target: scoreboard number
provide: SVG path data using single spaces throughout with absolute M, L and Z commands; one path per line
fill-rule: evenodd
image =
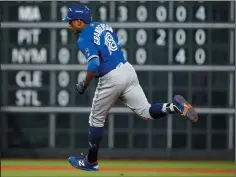
M 136 52 L 136 62 L 141 65 L 145 64 L 147 58 L 147 54 L 145 49 L 143 48 L 139 48 Z
M 200 65 L 204 64 L 205 60 L 206 57 L 205 52 L 202 48 L 198 48 L 195 53 L 195 59 L 196 63 Z
M 176 10 L 176 17 L 179 22 L 184 22 L 186 19 L 187 15 L 187 11 L 185 7 L 183 6 L 179 6 Z
M 175 58 L 176 62 L 179 62 L 180 64 L 184 64 L 186 60 L 185 52 L 186 51 L 182 48 L 181 47 L 177 54 Z
M 206 17 L 205 11 L 205 7 L 204 6 L 200 6 L 197 11 L 195 15 L 195 16 L 198 20 L 205 21 Z
M 178 29 L 176 32 L 175 37 L 176 43 L 180 46 L 184 45 L 186 41 L 186 34 L 185 30 L 181 29 Z
M 67 44 L 68 42 L 68 31 L 66 29 L 62 29 L 61 31 L 60 29 L 61 43 L 63 44 Z
M 100 7 L 99 8 L 100 20 L 103 21 L 107 21 L 107 8 L 104 6 L 102 6 Z
M 139 6 L 137 9 L 136 14 L 136 18 L 137 16 L 138 21 L 142 22 L 146 21 L 147 17 L 148 17 L 148 13 L 146 7 L 144 6 Z
M 68 63 L 70 59 L 70 53 L 68 49 L 66 48 L 61 48 L 59 51 L 58 57 L 59 59 L 60 64 L 68 64 Z
M 143 29 L 139 29 L 136 34 L 136 41 L 138 45 L 142 46 L 146 44 L 147 38 L 147 34 L 145 30 Z
M 64 90 L 60 90 L 57 96 L 57 100 L 59 105 L 62 106 L 67 106 L 69 103 L 69 96 L 68 91 Z
M 122 5 L 123 6 L 119 6 L 118 9 L 119 12 L 118 21 L 121 22 L 127 21 L 128 17 L 128 11 L 127 7 Z
M 165 7 L 163 6 L 159 6 L 156 10 L 156 17 L 158 21 L 163 22 L 167 20 L 167 11 Z
M 126 30 L 124 29 L 120 29 L 117 31 L 117 35 L 119 40 L 119 44 L 122 46 L 126 45 L 128 39 L 128 35 Z
M 70 77 L 67 71 L 60 71 L 60 73 L 58 75 L 58 80 L 59 86 L 64 88 L 68 86 L 70 81 Z
M 158 29 L 156 32 L 159 37 L 156 39 L 156 44 L 160 46 L 165 46 L 166 44 L 166 31 L 162 29 Z
M 205 44 L 206 39 L 206 35 L 204 30 L 200 29 L 198 29 L 195 34 L 195 40 L 198 45 L 202 45 Z
M 62 19 L 67 16 L 67 14 L 68 8 L 65 6 L 64 6 L 60 8 L 61 15 L 61 19 Z

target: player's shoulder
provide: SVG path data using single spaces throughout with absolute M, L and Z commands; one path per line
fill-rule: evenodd
M 96 24 L 94 28 L 94 32 L 100 33 L 105 30 L 113 32 L 113 30 L 111 26 L 109 24 L 96 22 Z
M 93 36 L 93 33 L 95 29 L 99 24 L 98 22 L 93 22 L 89 24 L 82 30 L 82 31 L 80 35 L 80 36 L 85 37 Z
M 79 37 L 77 41 L 78 46 L 83 44 L 83 43 L 87 41 L 91 41 L 93 39 L 94 23 L 90 23 L 92 24 L 87 25 L 82 31 L 79 35 Z
M 77 45 L 82 45 L 84 41 L 85 42 L 88 41 L 92 41 L 96 44 L 98 44 L 97 40 L 101 40 L 99 39 L 102 34 L 103 31 L 106 30 L 113 32 L 113 30 L 111 26 L 107 24 L 98 22 L 93 22 L 91 23 L 85 27 L 85 28 L 80 34 L 80 36 L 77 42 L 79 44 Z
M 96 27 L 98 24 L 97 22 L 93 22 L 91 23 L 84 28 L 80 34 L 79 40 L 81 39 L 85 40 L 89 40 L 93 39 L 94 33 L 94 31 Z

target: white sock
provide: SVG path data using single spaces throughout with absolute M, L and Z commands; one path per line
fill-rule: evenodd
M 176 109 L 175 111 L 173 103 L 164 103 L 162 109 L 163 112 L 166 113 L 170 113 L 168 114 L 175 113 L 176 113 Z

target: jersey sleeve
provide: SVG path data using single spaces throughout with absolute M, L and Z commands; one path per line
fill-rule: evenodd
M 78 42 L 78 47 L 84 55 L 86 59 L 87 63 L 88 62 L 92 59 L 95 58 L 99 58 L 97 49 L 96 48 L 95 44 L 91 41 L 86 40 L 82 39 L 79 39 Z

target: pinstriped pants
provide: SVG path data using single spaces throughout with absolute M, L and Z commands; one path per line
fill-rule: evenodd
M 110 72 L 104 76 L 99 78 L 99 81 L 95 93 L 93 100 L 91 111 L 89 118 L 89 122 L 90 126 L 99 127 L 103 127 L 106 118 L 110 109 L 117 99 L 119 99 L 128 107 L 139 116 L 144 119 L 152 119 L 149 113 L 149 109 L 151 105 L 149 103 L 139 83 L 137 75 L 133 67 L 130 63 L 126 62 L 125 64 L 121 64 L 115 69 Z

